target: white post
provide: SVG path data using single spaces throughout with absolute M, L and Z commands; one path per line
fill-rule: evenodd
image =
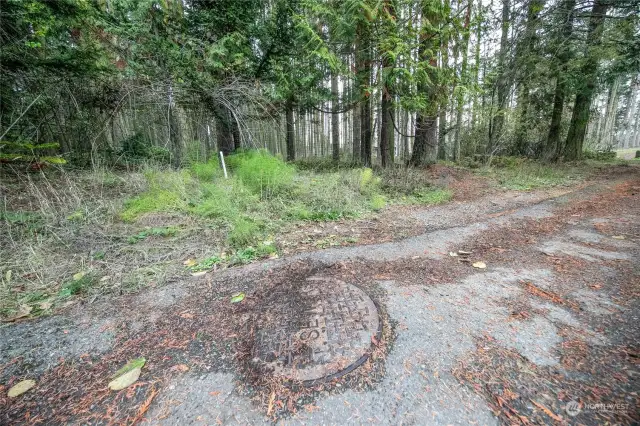
M 222 151 L 219 152 L 221 162 L 223 169 L 225 179 L 228 179 L 228 176 L 225 163 L 224 156 Z

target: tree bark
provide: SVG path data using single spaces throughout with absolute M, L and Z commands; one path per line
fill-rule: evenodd
M 528 145 L 527 136 L 529 125 L 530 93 L 530 87 L 529 83 L 535 66 L 537 39 L 536 32 L 539 22 L 539 14 L 544 5 L 544 0 L 529 0 L 527 6 L 527 19 L 522 42 L 518 45 L 517 56 L 516 60 L 518 64 L 520 91 L 518 98 L 519 109 L 520 113 L 517 125 L 515 139 L 515 152 L 520 155 L 528 155 Z
M 438 139 L 437 160 L 446 160 L 446 150 L 447 108 L 445 103 L 440 109 L 438 121 Z M 447 31 L 443 38 L 441 50 L 441 69 L 445 70 L 448 66 L 448 62 L 449 36 Z M 444 8 L 448 13 L 450 10 L 450 0 L 444 0 Z M 447 91 L 447 100 L 452 92 L 447 86 L 443 89 Z M 454 153 L 454 159 L 455 157 L 455 151 Z
M 438 145 L 437 128 L 438 107 L 437 101 L 438 76 L 436 71 L 437 65 L 437 58 L 435 54 L 440 48 L 436 35 L 439 23 L 439 15 L 430 4 L 423 3 L 423 17 L 425 22 L 420 34 L 420 43 L 418 49 L 418 57 L 421 62 L 430 62 L 427 71 L 429 82 L 423 80 L 418 83 L 418 93 L 426 93 L 429 107 L 417 113 L 415 128 L 414 148 L 410 161 L 410 165 L 417 166 L 434 162 L 436 158 Z
M 340 143 L 339 112 L 339 96 L 338 77 L 337 72 L 333 71 L 331 77 L 332 108 L 331 122 L 332 132 L 332 159 L 337 162 L 340 157 Z
M 462 50 L 462 55 L 461 74 L 460 78 L 463 86 L 467 88 L 468 82 L 467 72 L 468 54 L 468 47 L 470 35 L 470 19 L 473 1 L 474 0 L 469 0 L 465 17 Z M 459 91 L 457 98 L 456 125 L 454 141 L 454 158 L 459 162 L 460 152 L 460 135 L 462 124 L 462 116 L 464 100 L 464 95 L 462 91 Z
M 510 22 L 510 0 L 502 0 L 503 4 L 502 11 L 502 27 L 501 34 L 500 51 L 498 59 L 498 76 L 496 80 L 497 92 L 498 109 L 493 118 L 493 124 L 490 126 L 491 130 L 486 155 L 492 155 L 496 144 L 501 139 L 504 120 L 504 116 L 506 105 L 506 100 L 510 84 L 506 82 L 506 58 L 508 47 L 508 37 Z
M 371 70 L 371 59 L 370 36 L 369 29 L 367 28 L 368 24 L 358 23 L 360 39 L 360 48 L 358 52 L 360 59 L 358 68 L 359 72 L 359 89 L 361 98 L 360 109 L 360 123 L 361 129 L 360 136 L 361 148 L 360 157 L 364 166 L 370 167 L 372 163 L 371 140 L 372 133 L 370 88 Z
M 634 141 L 637 137 L 638 131 L 640 128 L 640 120 L 636 118 L 636 113 L 638 101 L 638 94 L 640 91 L 640 79 L 637 75 L 631 82 L 630 93 L 627 103 L 627 108 L 624 126 L 625 126 L 624 139 L 622 146 L 624 148 L 629 148 L 638 145 Z
M 598 145 L 608 148 L 612 148 L 614 145 L 614 131 L 616 118 L 616 114 L 618 109 L 618 91 L 621 77 L 616 77 L 612 83 L 609 93 L 604 121 L 603 131 L 598 137 Z
M 389 142 L 389 136 L 392 135 L 392 129 L 390 128 L 391 118 L 390 114 L 392 113 L 391 108 L 391 102 L 390 95 L 387 90 L 386 84 L 383 88 L 381 103 L 381 123 L 379 139 L 381 160 L 382 167 L 385 168 L 393 162 L 393 154 L 388 151 L 390 151 Z
M 606 0 L 595 0 L 589 21 L 588 28 L 586 61 L 582 68 L 581 72 L 583 84 L 579 89 L 577 94 L 564 152 L 565 159 L 570 160 L 577 160 L 582 158 L 583 145 L 587 126 L 589 121 L 592 97 L 596 87 L 597 79 L 598 60 L 595 50 L 600 43 L 604 25 L 604 19 L 610 3 Z
M 361 128 L 360 117 L 360 106 L 357 102 L 352 110 L 352 162 L 360 162 L 360 150 L 361 152 L 360 141 Z M 351 100 L 359 99 L 359 80 L 357 75 L 358 69 L 358 56 L 357 51 L 360 46 L 357 42 L 353 50 L 353 57 L 356 67 L 356 79 L 351 82 L 350 88 Z
M 474 85 L 478 88 L 480 81 L 480 56 L 482 21 L 482 4 L 478 4 L 478 12 L 477 16 L 475 54 L 474 66 L 473 70 L 474 76 L 473 74 Z M 478 98 L 478 90 L 476 89 L 473 93 L 472 113 L 471 122 L 472 129 L 475 129 L 476 125 L 477 116 Z
M 554 97 L 554 103 L 549 131 L 546 142 L 544 157 L 548 160 L 556 160 L 560 151 L 560 145 L 561 125 L 565 99 L 567 82 L 566 78 L 567 74 L 567 65 L 571 55 L 568 44 L 573 32 L 573 23 L 575 12 L 576 0 L 564 0 L 560 7 L 560 19 L 562 23 L 562 28 L 560 33 L 556 42 L 559 46 L 558 59 L 558 63 L 555 71 L 556 77 L 556 83 Z
M 293 102 L 291 98 L 286 102 L 286 150 L 286 154 L 287 161 L 295 161 L 295 140 L 294 117 Z

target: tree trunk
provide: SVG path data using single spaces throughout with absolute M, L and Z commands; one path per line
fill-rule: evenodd
M 352 110 L 352 158 L 353 162 L 359 162 L 361 158 L 360 153 L 361 149 L 360 144 L 361 124 L 360 115 L 360 107 L 359 103 L 356 103 Z M 359 99 L 359 79 L 356 74 L 356 81 L 351 81 L 350 90 L 352 103 L 355 99 Z M 359 63 L 357 51 L 360 45 L 357 43 L 354 48 L 354 59 L 356 66 L 356 73 L 359 69 L 358 68 Z
M 476 31 L 475 58 L 474 62 L 473 75 L 474 84 L 476 88 L 473 93 L 472 113 L 471 122 L 472 129 L 475 129 L 477 117 L 478 97 L 478 92 L 477 88 L 480 82 L 480 55 L 482 23 L 483 20 L 482 15 L 482 4 L 478 4 L 478 11 L 476 19 L 477 20 Z
M 409 148 L 410 116 L 408 110 L 404 110 L 403 127 L 404 132 L 403 139 L 403 160 L 405 161 L 409 159 L 409 155 L 410 151 Z
M 381 123 L 379 139 L 381 160 L 382 167 L 385 168 L 393 162 L 393 153 L 390 153 L 389 140 L 389 136 L 393 134 L 390 126 L 391 122 L 391 102 L 392 104 L 386 83 L 382 90 L 381 109 Z
M 447 109 L 445 103 L 440 109 L 438 121 L 438 139 L 437 160 L 446 160 L 446 149 Z M 441 69 L 445 70 L 448 66 L 449 35 L 446 31 L 443 36 L 441 51 Z M 445 0 L 444 5 L 445 10 L 449 13 L 450 9 L 450 0 Z M 452 91 L 448 87 L 444 87 L 444 89 L 447 93 L 447 100 Z M 454 159 L 455 157 L 455 151 L 454 153 Z
M 637 139 L 638 130 L 640 129 L 640 121 L 636 117 L 636 113 L 638 101 L 638 94 L 640 91 L 640 79 L 637 75 L 631 82 L 629 99 L 627 101 L 627 109 L 624 124 L 625 128 L 623 148 L 628 148 L 637 146 L 634 140 Z
M 234 151 L 241 149 L 242 145 L 241 134 L 238 121 L 236 116 L 229 110 L 230 124 L 231 132 L 233 137 Z
M 437 38 L 434 34 L 439 25 L 439 15 L 432 5 L 423 3 L 423 17 L 425 22 L 420 34 L 420 43 L 418 49 L 418 57 L 421 62 L 430 62 L 427 71 L 429 82 L 423 80 L 418 83 L 418 93 L 426 93 L 428 100 L 428 107 L 418 112 L 416 117 L 414 147 L 410 164 L 416 166 L 435 161 L 437 154 L 438 139 L 437 134 L 437 119 L 438 115 L 437 94 L 438 85 L 437 60 L 436 53 L 440 47 Z
M 370 167 L 372 163 L 371 152 L 372 127 L 371 118 L 371 97 L 369 92 L 370 88 L 371 70 L 371 59 L 370 36 L 368 28 L 363 23 L 359 24 L 360 44 L 360 49 L 358 53 L 360 57 L 359 66 L 359 86 L 361 99 L 360 110 L 360 119 L 361 131 L 360 135 L 361 149 L 360 157 L 364 166 Z
M 616 117 L 618 109 L 618 91 L 621 77 L 616 77 L 612 83 L 609 93 L 606 110 L 603 131 L 599 136 L 598 145 L 605 148 L 612 148 L 614 145 L 614 132 Z
M 588 28 L 586 61 L 583 66 L 581 72 L 583 84 L 579 89 L 575 101 L 574 108 L 564 151 L 565 159 L 570 160 L 579 160 L 582 156 L 583 146 L 587 125 L 589 121 L 591 101 L 596 87 L 597 79 L 598 59 L 595 51 L 600 42 L 604 25 L 604 19 L 610 3 L 606 0 L 595 0 L 589 21 Z
M 547 137 L 544 157 L 548 160 L 555 160 L 561 151 L 560 142 L 561 125 L 565 99 L 567 82 L 566 78 L 567 74 L 567 64 L 571 55 L 568 47 L 569 41 L 572 35 L 576 0 L 564 0 L 560 8 L 560 20 L 562 23 L 562 28 L 560 33 L 556 42 L 559 46 L 558 59 L 558 63 L 555 71 L 556 77 L 556 83 L 554 97 L 554 102 L 549 133 Z
M 214 110 L 216 121 L 216 136 L 218 148 L 218 151 L 222 151 L 225 156 L 231 154 L 235 148 L 232 122 L 233 118 L 230 111 L 224 105 L 216 105 Z
M 295 140 L 294 117 L 293 102 L 291 98 L 286 102 L 286 151 L 286 155 L 287 161 L 295 161 Z
M 528 146 L 527 135 L 529 128 L 529 116 L 530 90 L 529 83 L 535 67 L 535 61 L 538 57 L 536 52 L 537 42 L 536 32 L 539 22 L 539 14 L 544 5 L 544 0 L 528 0 L 527 11 L 527 19 L 522 42 L 518 46 L 516 59 L 518 64 L 520 91 L 518 98 L 519 109 L 520 111 L 515 138 L 515 152 L 520 155 L 528 155 Z
M 467 74 L 468 52 L 468 47 L 470 35 L 470 19 L 473 1 L 474 0 L 469 0 L 465 18 L 462 48 L 461 80 L 463 86 L 467 87 L 468 81 Z M 457 98 L 456 125 L 454 143 L 454 156 L 457 162 L 459 161 L 460 153 L 460 135 L 462 124 L 462 116 L 464 100 L 464 95 L 462 91 L 459 91 Z
M 486 153 L 492 156 L 496 143 L 500 141 L 504 122 L 504 116 L 509 85 L 506 80 L 506 58 L 508 47 L 508 37 L 510 22 L 510 0 L 502 0 L 503 4 L 502 11 L 502 27 L 501 34 L 500 51 L 498 59 L 498 76 L 496 80 L 497 92 L 498 109 L 493 118 L 493 123 L 491 127 L 491 131 Z
M 338 112 L 339 110 L 339 98 L 338 77 L 337 72 L 333 71 L 331 77 L 332 106 L 331 124 L 332 130 L 332 159 L 337 162 L 340 156 L 340 139 L 339 116 Z

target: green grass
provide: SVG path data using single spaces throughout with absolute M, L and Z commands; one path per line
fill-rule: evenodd
M 376 172 L 368 168 L 356 168 L 338 164 L 333 166 L 325 161 L 303 166 L 303 170 L 263 151 L 243 151 L 226 158 L 230 178 L 224 178 L 216 159 L 205 163 L 192 163 L 186 170 L 150 170 L 145 173 L 147 187 L 145 191 L 126 201 L 120 216 L 122 220 L 131 222 L 150 212 L 176 212 L 192 216 L 220 234 L 224 240 L 223 249 L 236 254 L 226 259 L 219 255 L 215 260 L 225 264 L 245 263 L 249 259 L 261 258 L 273 254 L 260 243 L 281 229 L 287 222 L 308 221 L 331 221 L 354 218 L 381 210 L 391 203 L 436 204 L 443 203 L 451 198 L 451 192 L 430 187 L 424 172 L 405 168 Z M 134 244 L 154 235 L 153 230 L 144 229 L 128 238 Z M 206 262 L 200 267 L 209 268 L 213 265 Z
M 148 189 L 138 196 L 128 200 L 125 203 L 125 207 L 120 216 L 124 221 L 132 221 L 146 213 L 155 212 L 162 212 L 179 211 L 186 207 L 189 196 L 193 191 L 195 186 L 195 182 L 191 174 L 186 169 L 178 172 L 172 171 L 151 170 L 144 173 L 148 183 Z
M 497 157 L 494 162 L 494 166 L 480 169 L 479 173 L 494 179 L 504 188 L 514 190 L 530 190 L 538 188 L 545 188 L 557 186 L 566 185 L 585 176 L 586 170 L 577 166 L 565 164 L 546 164 L 521 158 L 511 157 Z
M 277 254 L 277 249 L 272 241 L 263 241 L 254 246 L 249 246 L 238 249 L 233 252 L 231 256 L 227 256 L 224 254 L 209 256 L 188 267 L 190 271 L 195 272 L 208 271 L 218 265 L 223 266 L 231 266 L 249 263 L 257 259 L 265 258 Z
M 93 274 L 89 273 L 82 273 L 65 282 L 62 286 L 58 294 L 58 298 L 67 298 L 85 292 L 96 283 L 96 278 Z
M 244 151 L 227 157 L 230 176 L 227 180 L 221 173 L 217 161 L 191 164 L 187 170 L 150 170 L 145 173 L 148 188 L 137 196 L 126 201 L 119 218 L 129 223 L 144 215 L 153 212 L 180 212 L 198 217 L 226 233 L 227 245 L 235 249 L 253 246 L 268 234 L 276 231 L 287 221 L 328 221 L 355 217 L 384 208 L 392 197 L 383 190 L 382 179 L 370 169 L 356 168 L 321 173 L 297 170 L 295 166 L 286 163 L 279 158 L 262 151 Z M 148 237 L 148 230 L 144 230 L 130 238 L 132 243 Z
M 220 176 L 222 172 L 219 164 L 216 157 L 215 157 L 205 163 L 191 163 L 190 169 L 193 175 L 198 179 L 205 182 L 213 182 L 214 179 Z
M 173 236 L 177 233 L 178 229 L 172 226 L 167 227 L 160 227 L 148 228 L 134 235 L 130 236 L 127 240 L 130 244 L 134 244 L 140 241 L 142 241 L 150 237 L 168 237 Z
M 227 162 L 230 170 L 241 180 L 243 184 L 253 192 L 260 195 L 262 198 L 267 199 L 283 193 L 291 188 L 296 171 L 295 167 L 286 163 L 280 159 L 262 150 L 256 151 L 245 151 L 232 155 L 227 158 Z
M 436 205 L 445 203 L 452 199 L 453 193 L 451 190 L 440 188 L 430 188 L 428 189 L 415 191 L 414 193 L 407 198 L 408 203 L 412 204 L 429 205 Z

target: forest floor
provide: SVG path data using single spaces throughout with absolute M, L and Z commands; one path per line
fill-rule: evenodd
M 604 424 L 638 423 L 640 378 L 640 167 L 636 164 L 606 166 L 583 181 L 553 187 L 523 191 L 492 185 L 492 178 L 447 167 L 431 168 L 431 179 L 453 190 L 453 200 L 437 206 L 392 206 L 373 217 L 294 225 L 280 236 L 281 257 L 203 274 L 175 274 L 162 286 L 147 286 L 138 292 L 78 299 L 48 316 L 34 319 L 14 318 L 0 328 L 0 424 L 97 424 L 146 422 L 150 424 L 435 424 Z M 314 387 L 285 386 L 278 378 L 259 376 L 251 370 L 247 349 L 255 339 L 247 321 L 262 310 L 262 302 L 278 289 L 309 277 L 333 277 L 359 286 L 376 301 L 385 328 L 369 360 L 346 376 Z M 124 390 L 109 391 L 110 376 L 129 360 L 142 356 L 147 359 L 138 382 Z M 36 387 L 16 398 L 7 397 L 7 390 L 22 379 L 35 379 Z M 485 269 L 475 268 L 461 256 L 450 256 L 461 250 L 471 253 L 468 260 L 485 262 Z M 241 303 L 231 304 L 229 298 L 240 291 L 247 295 Z

